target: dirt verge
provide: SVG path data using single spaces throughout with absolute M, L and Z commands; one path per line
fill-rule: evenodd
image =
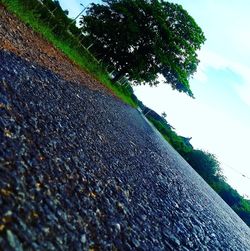
M 5 9 L 4 6 L 0 5 L 0 49 L 8 50 L 30 61 L 38 64 L 49 69 L 58 74 L 66 80 L 74 82 L 79 82 L 87 86 L 92 89 L 97 90 L 104 90 L 112 94 L 111 90 L 101 84 L 91 76 L 85 72 L 77 65 L 73 62 L 65 55 L 60 51 L 48 42 L 39 34 L 35 32 L 29 27 L 23 23 L 16 17 Z

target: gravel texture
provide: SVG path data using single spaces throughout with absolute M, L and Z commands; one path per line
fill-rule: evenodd
M 153 250 L 250 250 L 250 230 L 238 217 L 207 185 L 192 169 L 160 136 L 145 120 L 139 112 L 104 92 L 91 90 L 82 83 L 68 82 L 49 70 L 23 59 L 8 51 L 0 50 L 0 57 L 0 176 L 0 250 Z
M 0 49 L 5 49 L 14 53 L 22 57 L 33 63 L 36 63 L 49 69 L 58 74 L 66 80 L 79 83 L 79 81 L 83 83 L 93 90 L 105 90 L 110 93 L 111 91 L 92 77 L 85 72 L 78 66 L 72 61 L 68 58 L 59 50 L 53 46 L 48 42 L 39 34 L 35 32 L 29 27 L 23 23 L 16 17 L 11 13 L 6 10 L 0 3 Z

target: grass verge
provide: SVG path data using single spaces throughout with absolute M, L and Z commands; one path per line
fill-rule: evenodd
M 63 29 L 63 26 L 58 25 L 57 29 L 53 29 L 53 25 L 49 25 L 53 19 L 49 11 L 45 12 L 44 16 L 40 13 L 44 12 L 43 6 L 39 1 L 35 0 L 1 0 L 0 2 L 11 12 L 15 14 L 18 18 L 26 24 L 30 26 L 32 29 L 40 34 L 55 47 L 65 54 L 71 60 L 85 71 L 95 78 L 101 83 L 107 87 L 118 97 L 123 101 L 133 107 L 137 107 L 136 101 L 132 99 L 131 89 L 118 85 L 113 84 L 104 66 L 98 63 L 91 53 L 83 47 L 79 45 L 79 40 L 76 36 L 59 29 Z M 33 10 L 31 4 L 33 2 Z M 34 9 L 34 5 L 38 9 Z M 46 19 L 43 17 L 47 15 Z M 45 21 L 49 19 L 49 22 Z M 53 20 L 57 22 L 59 20 Z M 64 18 L 68 19 L 67 17 Z

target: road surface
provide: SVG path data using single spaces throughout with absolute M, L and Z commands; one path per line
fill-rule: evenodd
M 90 90 L 84 84 L 66 81 L 47 69 L 25 60 L 5 50 L 0 50 L 0 57 L 0 168 L 0 250 L 148 250 L 152 251 L 167 250 L 250 250 L 250 230 L 242 221 L 169 145 L 145 120 L 140 113 L 104 91 Z

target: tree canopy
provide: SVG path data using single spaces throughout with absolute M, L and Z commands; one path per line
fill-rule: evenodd
M 186 93 L 192 96 L 189 84 L 189 78 L 193 75 L 197 68 L 199 61 L 197 55 L 197 51 L 205 41 L 205 37 L 201 29 L 195 21 L 181 5 L 171 3 L 160 0 L 103 0 L 104 4 L 92 4 L 88 9 L 86 15 L 82 16 L 81 23 L 83 31 L 86 35 L 86 39 L 90 44 L 94 44 L 91 50 L 100 58 L 104 61 L 112 65 L 117 71 L 117 78 L 124 75 L 135 84 L 147 84 L 154 85 L 158 83 L 158 78 L 160 74 L 164 77 L 166 83 L 170 84 L 173 88 Z

